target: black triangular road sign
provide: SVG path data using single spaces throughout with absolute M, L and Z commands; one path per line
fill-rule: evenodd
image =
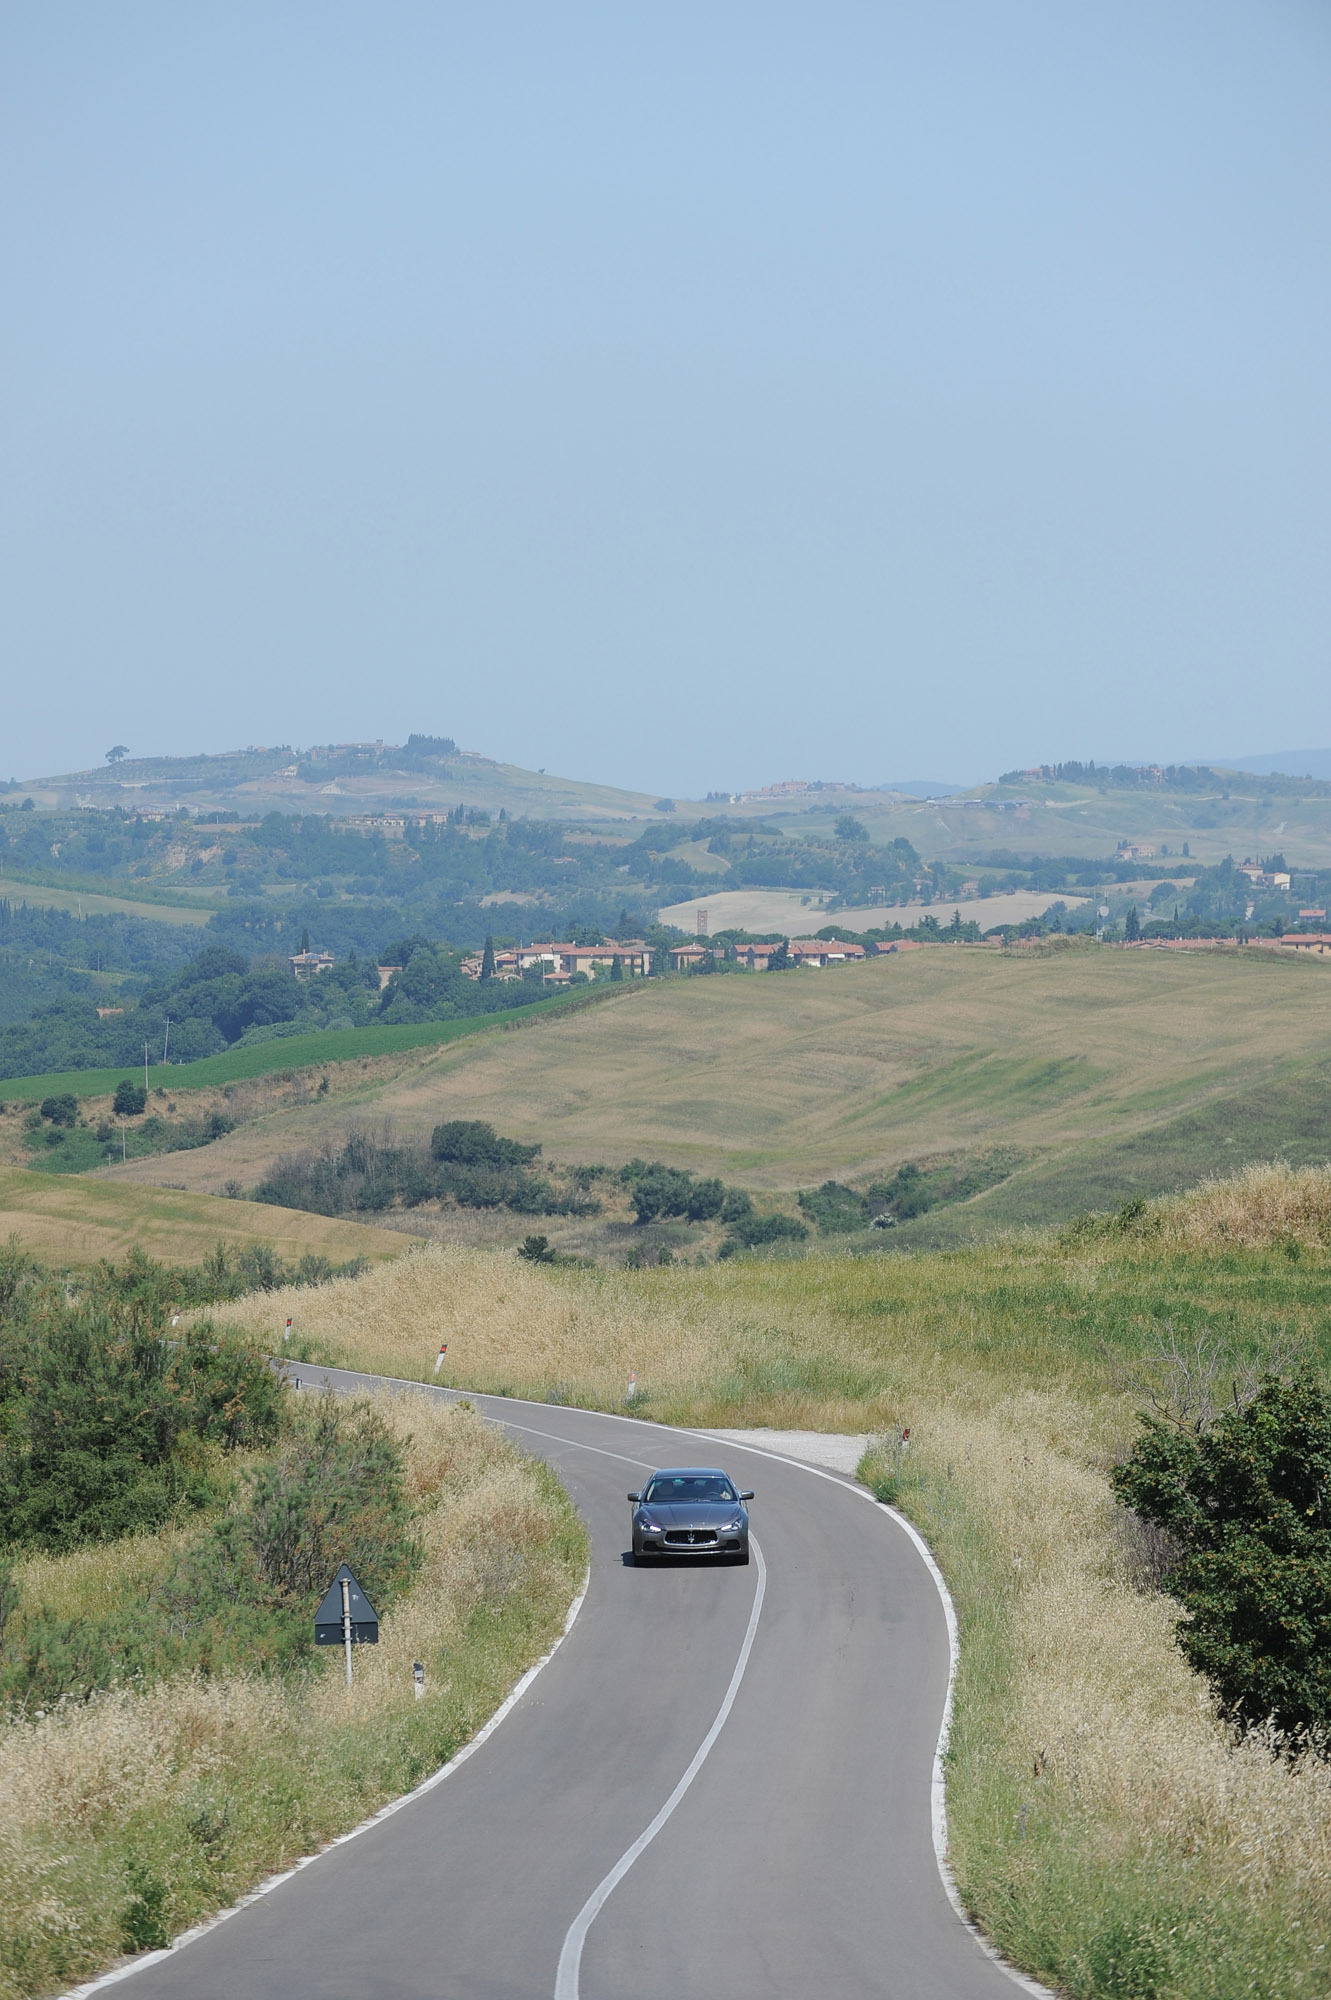
M 315 1621 L 315 1644 L 342 1644 L 344 1640 L 341 1582 L 345 1578 L 349 1584 L 349 1604 L 353 1643 L 376 1644 L 378 1640 L 378 1614 L 344 1563 L 339 1569 L 317 1611 Z

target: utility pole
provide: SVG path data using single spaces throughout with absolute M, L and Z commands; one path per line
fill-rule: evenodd
M 163 1055 L 163 1066 L 167 1065 L 168 1058 L 169 1038 L 169 1030 L 171 1023 L 171 1017 L 167 1014 L 164 1038 Z
M 146 1098 L 149 1086 L 149 1043 L 145 1039 L 144 1048 L 144 1066 L 145 1088 L 145 1098 Z

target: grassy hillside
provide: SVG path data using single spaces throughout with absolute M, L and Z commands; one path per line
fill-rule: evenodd
M 967 1903 L 1016 1960 L 1083 2000 L 1231 2000 L 1323 1995 L 1331 1934 L 1331 1879 L 1324 1862 L 1331 1784 L 1324 1762 L 1273 1760 L 1261 1741 L 1235 1746 L 1172 1642 L 1176 1606 L 1162 1596 L 1111 1495 L 1106 1471 L 1131 1438 L 1148 1383 L 1167 1393 L 1171 1374 L 1160 1343 L 1220 1340 L 1224 1381 L 1298 1341 L 1323 1370 L 1331 1360 L 1325 1307 L 1331 1268 L 1331 1174 L 1275 1170 L 1205 1189 L 1127 1222 L 945 1255 L 885 1260 L 834 1257 L 623 1273 L 545 1270 L 479 1251 L 429 1251 L 302 1299 L 302 1326 L 330 1361 L 429 1380 L 441 1338 L 459 1385 L 622 1410 L 630 1368 L 647 1416 L 707 1428 L 765 1425 L 879 1434 L 871 1464 L 935 1547 L 959 1605 L 963 1651 L 948 1789 L 953 1858 Z M 254 1305 L 240 1300 L 221 1317 L 256 1326 Z M 762 1461 L 746 1461 L 754 1488 L 761 1523 Z
M 635 990 L 630 1002 L 547 1023 L 540 1034 L 472 1037 L 360 1091 L 276 1112 L 197 1152 L 131 1165 L 129 1173 L 214 1190 L 233 1177 L 250 1186 L 280 1152 L 342 1137 L 351 1124 L 390 1120 L 399 1141 L 425 1137 L 441 1118 L 484 1118 L 560 1160 L 619 1163 L 643 1154 L 770 1192 L 883 1174 L 905 1160 L 962 1160 L 1003 1147 L 1017 1171 L 975 1200 L 902 1227 L 901 1243 L 1054 1218 L 1185 1183 L 1256 1157 L 1327 1158 L 1331 1105 L 1327 967 L 1257 952 L 1179 955 L 1085 947 L 1044 954 L 944 947 L 822 972 L 672 981 Z
M 411 759 L 386 746 L 335 746 L 296 757 L 288 750 L 253 750 L 208 756 L 125 759 L 118 765 L 36 779 L 19 787 L 38 807 L 105 806 L 239 810 L 247 817 L 271 811 L 349 815 L 412 807 L 433 811 L 462 804 L 474 809 L 537 818 L 621 818 L 654 816 L 656 798 L 638 791 L 513 766 L 470 751 L 452 749 L 437 758 Z
M 148 921 L 199 926 L 205 925 L 217 904 L 200 898 L 190 903 L 168 891 L 126 896 L 107 894 L 103 888 L 48 879 L 35 872 L 30 877 L 0 876 L 0 898 L 36 907 L 58 909 L 77 916 L 110 915 L 136 916 Z
M 147 1072 L 148 1088 L 167 1087 L 178 1096 L 302 1068 L 374 1061 L 389 1055 L 451 1042 L 487 1030 L 499 1032 L 615 997 L 607 987 L 600 992 L 557 995 L 505 1013 L 393 1026 L 372 1025 L 286 1037 L 235 1049 L 185 1065 L 150 1065 Z M 104 1069 L 74 1070 L 0 1080 L 0 1100 L 35 1102 L 54 1093 L 69 1091 L 84 1099 L 111 1094 L 122 1076 L 143 1074 L 136 1064 Z
M 405 1239 L 386 1230 L 246 1201 L 224 1200 L 168 1188 L 147 1188 L 80 1177 L 63 1178 L 0 1167 L 0 1241 L 13 1237 L 41 1259 L 60 1266 L 90 1264 L 102 1258 L 121 1259 L 136 1246 L 152 1257 L 171 1263 L 198 1263 L 220 1242 L 235 1250 L 253 1244 L 266 1245 L 289 1263 L 311 1253 L 339 1262 L 390 1257 L 400 1252 Z
M 982 863 L 997 849 L 1038 856 L 1077 856 L 1091 862 L 1112 854 L 1120 840 L 1166 849 L 1176 862 L 1186 841 L 1192 858 L 1207 863 L 1280 849 L 1294 867 L 1324 868 L 1331 864 L 1331 785 L 1224 772 L 1212 788 L 1197 790 L 1101 788 L 1035 779 L 980 786 L 951 799 L 929 801 L 872 793 L 812 798 L 787 811 L 770 799 L 764 806 L 788 832 L 809 831 L 848 810 L 864 823 L 876 843 L 904 835 L 925 857 L 959 864 Z M 725 810 L 747 816 L 758 812 L 757 801 Z

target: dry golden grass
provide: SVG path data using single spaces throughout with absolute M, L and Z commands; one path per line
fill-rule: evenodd
M 386 1395 L 375 1400 L 408 1444 L 407 1473 L 425 1549 L 424 1565 L 410 1593 L 383 1618 L 379 1646 L 358 1652 L 353 1690 L 342 1683 L 340 1654 L 286 1680 L 246 1676 L 193 1677 L 61 1702 L 50 1714 L 14 1715 L 0 1730 L 0 1995 L 17 1999 L 98 1970 L 119 1954 L 133 1863 L 164 1888 L 168 1922 L 177 1931 L 364 1817 L 437 1765 L 471 1734 L 559 1627 L 584 1562 L 582 1535 L 552 1479 L 468 1410 Z M 159 1565 L 163 1543 L 143 1536 L 114 1547 L 64 1558 L 32 1557 L 19 1570 L 24 1591 L 86 1616 L 115 1602 Z M 412 1664 L 427 1665 L 427 1699 L 413 1696 Z
M 1282 1763 L 1261 1740 L 1233 1744 L 1171 1640 L 1177 1606 L 1136 1588 L 1102 1468 L 1120 1430 L 1116 1415 L 1062 1395 L 1033 1390 L 1006 1398 L 984 1418 L 949 1407 L 927 1411 L 911 1437 L 918 1460 L 902 1495 L 930 1533 L 961 1600 L 966 1632 L 950 1795 L 954 1857 L 967 1894 L 985 1923 L 1022 1962 L 1079 1992 L 1317 1993 L 1318 1952 L 1331 1944 L 1331 1770 L 1317 1759 Z M 1146 1936 L 1138 1975 L 1161 1983 L 1115 1987 L 1097 1964 L 1126 1921 Z M 1209 1967 L 1190 1931 L 1226 1929 L 1244 1939 L 1241 1967 Z
M 221 1241 L 233 1250 L 263 1243 L 289 1262 L 311 1252 L 341 1263 L 362 1256 L 373 1259 L 400 1255 L 403 1241 L 394 1234 L 357 1223 L 245 1201 L 225 1200 L 160 1186 L 142 1187 L 80 1175 L 59 1176 L 0 1166 L 0 1242 L 13 1236 L 35 1255 L 58 1266 L 94 1263 L 104 1257 L 121 1261 L 134 1247 L 168 1263 L 198 1263 Z
M 1260 1251 L 1293 1242 L 1310 1249 L 1331 1246 L 1331 1167 L 1294 1167 L 1278 1162 L 1252 1165 L 1229 1178 L 1209 1178 L 1185 1194 L 1151 1203 L 1148 1212 L 1149 1224 L 1168 1247 L 1191 1251 L 1222 1250 L 1233 1247 Z

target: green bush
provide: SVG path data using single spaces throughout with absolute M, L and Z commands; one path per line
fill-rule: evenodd
M 151 1591 L 99 1618 L 62 1618 L 41 1606 L 11 1612 L 0 1652 L 0 1696 L 48 1706 L 65 1695 L 182 1672 L 281 1671 L 311 1651 L 314 1608 L 340 1564 L 347 1561 L 381 1614 L 418 1565 L 419 1550 L 411 1529 L 401 1446 L 370 1405 L 340 1403 L 330 1395 L 288 1408 L 288 1422 L 275 1446 L 246 1473 L 223 1516 L 191 1538 Z
M 147 1093 L 146 1088 L 130 1078 L 124 1078 L 117 1085 L 113 1100 L 113 1112 L 121 1117 L 139 1116 L 146 1109 Z
M 806 1225 L 794 1218 L 783 1214 L 774 1214 L 762 1217 L 752 1216 L 739 1220 L 722 1244 L 718 1254 L 723 1257 L 733 1256 L 740 1249 L 764 1247 L 780 1241 L 806 1241 L 810 1232 Z
M 1331 1396 L 1310 1373 L 1287 1379 L 1268 1374 L 1247 1406 L 1231 1408 L 1208 1426 L 1188 1428 L 1150 1416 L 1127 1461 L 1111 1474 L 1115 1491 L 1139 1516 L 1167 1530 L 1179 1552 L 1161 1580 L 1187 1612 L 1177 1627 L 1178 1642 L 1191 1667 L 1207 1678 L 1223 1711 L 1240 1727 L 1273 1726 L 1291 1742 L 1331 1729 Z
M 41 1282 L 11 1261 L 0 1282 L 0 1430 L 6 1445 L 0 1464 L 0 1541 L 62 1549 L 151 1527 L 217 1497 L 218 1453 L 267 1441 L 277 1434 L 281 1388 L 262 1355 L 248 1342 L 195 1325 L 170 1337 L 161 1327 L 162 1303 L 153 1295 L 149 1260 L 141 1260 L 139 1292 L 126 1285 L 118 1298 L 106 1282 L 100 1296 L 68 1304 L 62 1291 Z
M 66 1092 L 45 1097 L 38 1108 L 40 1117 L 59 1127 L 71 1127 L 75 1125 L 78 1115 L 78 1103 L 74 1094 Z
M 833 1180 L 828 1180 L 817 1189 L 801 1191 L 797 1197 L 800 1208 L 823 1234 L 842 1234 L 867 1227 L 869 1220 L 865 1200 L 852 1189 Z
M 435 1126 L 431 1136 L 431 1154 L 436 1161 L 472 1166 L 521 1166 L 536 1158 L 541 1152 L 540 1144 L 527 1145 L 498 1136 L 491 1125 L 483 1121 L 453 1120 Z

